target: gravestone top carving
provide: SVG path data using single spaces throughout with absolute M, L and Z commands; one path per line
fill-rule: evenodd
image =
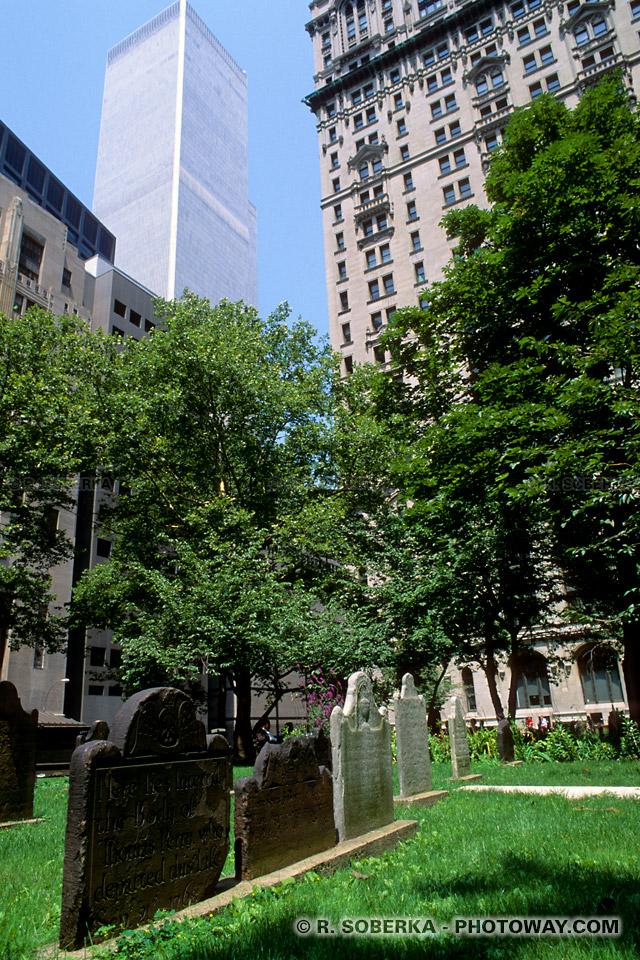
M 334 815 L 340 841 L 348 839 L 393 822 L 393 778 L 391 744 L 391 728 L 384 709 L 378 709 L 375 703 L 371 682 L 367 675 L 360 671 L 350 676 L 344 708 L 335 706 L 331 715 L 331 736 L 334 782 Z
M 255 763 L 253 775 L 260 789 L 287 785 L 316 779 L 320 777 L 319 766 L 313 744 L 308 737 L 289 737 L 281 744 L 267 743 L 261 750 Z
M 150 921 L 158 909 L 181 909 L 213 895 L 229 849 L 230 790 L 232 783 L 229 743 L 218 735 L 207 740 L 203 722 L 197 718 L 194 705 L 183 692 L 169 687 L 142 692 L 124 704 L 114 722 L 111 740 L 92 740 L 76 748 L 71 760 L 63 880 L 60 941 L 62 947 L 79 946 L 100 927 L 116 924 L 131 928 Z
M 110 741 L 117 745 L 125 758 L 153 755 L 169 756 L 203 751 L 207 748 L 205 726 L 197 716 L 195 705 L 187 694 L 175 688 L 157 687 L 136 694 L 126 701 L 114 721 L 110 735 Z
M 0 685 L 0 822 L 29 819 L 33 818 L 33 802 L 35 782 L 36 741 L 38 722 L 38 710 L 29 713 L 23 709 L 16 687 L 10 681 L 2 681 Z
M 84 734 L 79 735 L 76 739 L 76 747 L 80 746 L 81 744 L 98 740 L 107 740 L 109 737 L 109 726 L 107 722 L 103 720 L 96 720 L 91 723 L 88 731 Z
M 417 694 L 413 676 L 408 673 L 403 676 L 401 692 L 394 694 L 394 707 L 396 726 L 397 762 L 400 797 L 409 797 L 429 792 L 431 788 L 431 774 L 426 711 L 423 697 Z

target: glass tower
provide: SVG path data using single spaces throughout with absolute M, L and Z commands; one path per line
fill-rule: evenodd
M 117 237 L 116 266 L 158 294 L 169 299 L 180 296 L 185 287 L 216 304 L 222 298 L 257 304 L 257 216 L 248 194 L 247 77 L 185 0 L 179 0 L 108 51 L 93 209 Z

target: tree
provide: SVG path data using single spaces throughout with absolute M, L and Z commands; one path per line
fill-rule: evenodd
M 445 227 L 459 242 L 443 281 L 428 290 L 428 311 L 399 314 L 387 338 L 395 359 L 414 377 L 421 407 L 415 406 L 428 439 L 431 430 L 447 431 L 474 416 L 484 440 L 468 447 L 469 459 L 460 444 L 453 443 L 448 467 L 454 489 L 469 495 L 483 470 L 489 499 L 511 505 L 529 528 L 553 532 L 553 560 L 567 572 L 581 604 L 572 603 L 573 616 L 618 627 L 624 648 L 623 665 L 631 715 L 640 719 L 640 553 L 638 533 L 638 440 L 639 311 L 640 125 L 619 79 L 611 78 L 587 92 L 573 112 L 549 97 L 541 97 L 529 107 L 516 112 L 508 126 L 504 145 L 492 161 L 486 185 L 490 211 L 469 207 L 445 216 Z M 430 472 L 438 460 L 429 454 L 425 463 Z
M 85 334 L 84 324 L 75 318 L 64 317 L 57 319 L 43 310 L 32 309 L 24 316 L 0 317 L 0 513 L 2 517 L 2 536 L 0 544 L 0 670 L 8 639 L 14 649 L 23 644 L 40 645 L 47 651 L 59 650 L 65 641 L 66 615 L 62 602 L 51 593 L 52 569 L 72 556 L 72 542 L 58 526 L 59 512 L 74 509 L 72 486 L 89 453 L 82 390 L 78 388 Z
M 324 654 L 332 663 L 351 661 L 356 651 L 347 653 L 337 624 L 314 585 L 335 576 L 336 565 L 328 562 L 333 544 L 319 536 L 318 503 L 331 496 L 330 419 L 334 363 L 329 347 L 315 344 L 313 329 L 301 321 L 289 326 L 285 306 L 263 321 L 251 307 L 224 302 L 212 309 L 207 302 L 188 294 L 181 301 L 159 304 L 165 325 L 145 341 L 126 340 L 118 350 L 97 343 L 92 375 L 97 416 L 103 428 L 99 461 L 119 485 L 118 501 L 99 517 L 104 532 L 115 538 L 111 561 L 86 575 L 74 595 L 75 615 L 88 625 L 108 624 L 124 647 L 126 680 L 139 686 L 152 668 L 155 679 L 189 680 L 206 670 L 227 675 L 237 698 L 236 752 L 250 760 L 253 755 L 250 720 L 251 678 L 279 683 L 296 665 L 317 666 Z

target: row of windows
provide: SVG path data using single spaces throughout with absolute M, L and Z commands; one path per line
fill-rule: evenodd
M 373 236 L 376 231 L 380 232 L 387 229 L 388 223 L 387 214 L 381 213 L 375 218 L 369 218 L 361 222 L 361 227 L 365 237 Z M 417 221 L 419 217 L 417 210 L 417 205 L 415 200 L 409 200 L 406 205 L 407 211 L 407 221 L 412 222 Z M 344 237 L 344 233 L 340 232 L 335 235 L 336 243 L 336 251 L 341 252 L 346 251 L 346 246 Z M 334 213 L 337 221 L 342 220 L 342 209 L 340 203 L 334 207 Z M 361 193 L 359 199 L 362 204 L 368 202 L 369 198 L 369 192 Z M 413 184 L 411 174 L 406 174 L 404 182 Z M 375 194 L 377 196 L 381 196 L 381 193 Z
M 473 194 L 472 193 L 469 179 L 466 178 L 455 183 L 445 186 L 443 190 L 444 203 L 446 206 L 454 204 L 462 200 L 470 198 Z

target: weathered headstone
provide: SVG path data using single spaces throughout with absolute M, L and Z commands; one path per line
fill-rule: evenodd
M 238 780 L 235 785 L 235 850 L 237 879 L 251 879 L 282 868 L 335 845 L 336 840 L 333 810 L 333 787 L 331 773 L 325 766 L 319 766 L 311 737 L 288 737 L 283 744 L 265 744 L 255 764 L 253 777 Z
M 459 779 L 470 775 L 470 757 L 467 727 L 465 721 L 461 702 L 458 697 L 454 696 L 448 700 L 445 708 L 448 719 L 448 728 L 450 743 L 450 750 L 453 768 L 453 779 Z
M 103 720 L 97 720 L 92 722 L 87 732 L 78 736 L 76 739 L 76 747 L 88 742 L 99 740 L 107 740 L 109 736 L 109 726 L 107 722 Z
M 16 688 L 11 682 L 3 681 L 0 685 L 0 823 L 29 819 L 33 818 L 33 807 L 35 780 L 36 746 L 38 719 L 38 711 L 34 709 L 30 715 L 22 707 Z
M 384 709 L 379 710 L 375 703 L 370 680 L 362 671 L 350 676 L 344 708 L 335 706 L 331 715 L 331 733 L 335 821 L 340 841 L 347 840 L 393 822 L 393 779 L 391 741 L 391 728 Z
M 403 676 L 401 692 L 394 695 L 394 704 L 398 777 L 400 799 L 431 791 L 431 773 L 426 710 L 423 697 L 416 693 L 413 676 L 408 673 Z
M 497 730 L 497 744 L 499 759 L 503 762 L 513 762 L 515 758 L 514 751 L 514 741 L 513 734 L 509 719 L 503 719 L 498 723 Z
M 197 717 L 193 702 L 184 692 L 171 688 L 156 688 L 138 693 L 123 705 L 113 724 L 109 739 L 88 742 L 75 749 L 71 762 L 63 879 L 60 943 L 62 947 L 78 947 L 100 927 L 116 924 L 129 929 L 151 920 L 158 909 L 180 909 L 213 895 L 229 849 L 231 765 L 228 743 L 222 736 L 207 740 L 204 724 Z

